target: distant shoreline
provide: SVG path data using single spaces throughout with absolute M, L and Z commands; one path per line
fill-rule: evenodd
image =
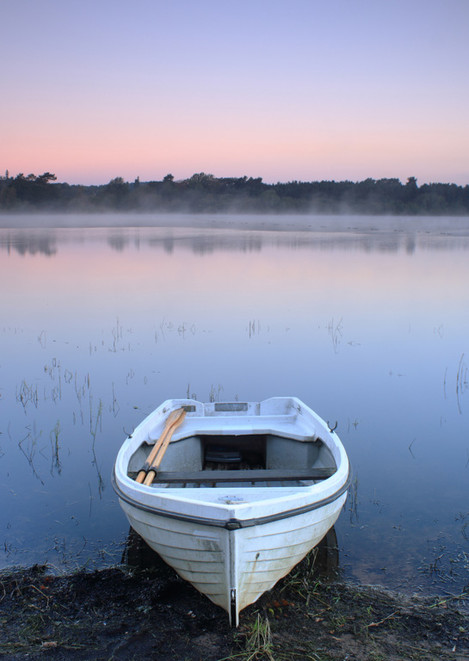
M 469 185 L 462 186 L 448 183 L 430 183 L 419 186 L 415 177 L 409 177 L 405 185 L 398 178 L 368 179 L 361 181 L 295 181 L 267 184 L 259 177 L 218 177 L 200 172 L 185 180 L 177 180 L 169 173 L 161 181 L 127 182 L 121 177 L 114 178 L 108 184 L 87 186 L 57 183 L 55 174 L 46 172 L 38 176 L 32 174 L 0 177 L 0 211 L 33 213 L 42 211 L 81 212 L 189 213 L 240 214 L 356 214 L 414 216 L 469 215 Z

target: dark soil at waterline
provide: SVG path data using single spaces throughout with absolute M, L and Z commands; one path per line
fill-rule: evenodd
M 174 661 L 234 659 L 248 661 L 267 659 L 278 661 L 295 659 L 328 660 L 377 660 L 432 659 L 457 661 L 469 659 L 469 613 L 463 609 L 462 598 L 447 600 L 403 597 L 380 589 L 320 580 L 311 570 L 311 561 L 306 559 L 297 569 L 257 602 L 242 612 L 240 626 L 237 630 L 229 628 L 227 615 L 161 563 L 149 569 L 131 570 L 127 567 L 111 568 L 90 573 L 80 572 L 65 576 L 53 576 L 42 566 L 0 574 L 0 660 L 114 660 L 151 659 Z

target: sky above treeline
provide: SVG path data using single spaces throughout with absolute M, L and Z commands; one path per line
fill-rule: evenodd
M 1 0 L 0 9 L 1 102 L 0 107 L 0 174 L 55 172 L 60 182 L 101 185 L 118 176 L 130 181 L 160 180 L 170 172 L 178 180 L 202 171 L 219 177 L 260 176 L 269 184 L 281 181 L 346 180 L 417 177 L 419 184 L 433 182 L 469 183 L 469 0 L 240 0 L 233 2 L 219 0 Z

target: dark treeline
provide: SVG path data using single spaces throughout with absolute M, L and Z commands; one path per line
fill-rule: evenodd
M 133 182 L 126 182 L 120 176 L 103 185 L 72 185 L 56 182 L 56 176 L 48 172 L 38 176 L 33 174 L 10 177 L 8 173 L 0 179 L 0 211 L 57 211 L 80 212 L 121 211 L 212 213 L 233 212 L 338 214 L 342 213 L 404 215 L 469 215 L 469 186 L 437 183 L 418 185 L 415 177 L 410 177 L 404 185 L 397 177 L 375 180 L 370 178 L 360 182 L 342 181 L 294 182 L 267 184 L 260 178 L 245 177 L 233 178 L 217 178 L 210 174 L 198 173 L 187 179 L 176 181 L 170 173 L 160 181 L 140 182 L 138 178 Z

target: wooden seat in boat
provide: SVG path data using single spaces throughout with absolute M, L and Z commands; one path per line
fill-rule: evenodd
M 154 479 L 153 484 L 164 483 L 193 483 L 242 482 L 301 481 L 310 481 L 326 479 L 335 473 L 336 468 L 320 467 L 305 469 L 280 469 L 224 470 L 186 471 L 159 471 Z

